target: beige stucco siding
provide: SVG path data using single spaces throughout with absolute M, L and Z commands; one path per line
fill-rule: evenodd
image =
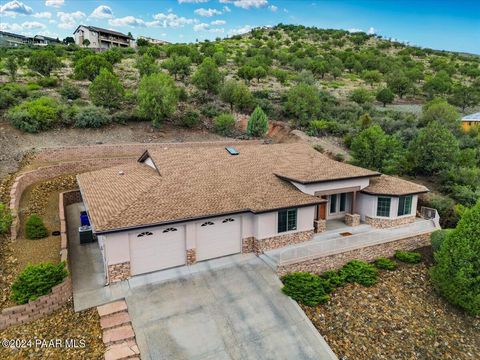
M 339 180 L 324 182 L 308 184 L 301 184 L 296 182 L 292 182 L 293 185 L 297 187 L 300 191 L 314 196 L 316 192 L 333 190 L 347 188 L 359 187 L 361 190 L 369 185 L 369 178 L 356 178 L 358 179 L 353 179 Z
M 376 195 L 371 195 L 363 193 L 359 193 L 357 197 L 357 211 L 361 216 L 361 220 L 364 221 L 366 216 L 374 218 L 377 217 L 376 212 L 377 208 L 378 196 Z M 418 199 L 418 195 L 412 195 L 412 202 L 411 213 L 399 217 L 397 214 L 398 213 L 399 197 L 381 196 L 382 197 L 391 197 L 390 216 L 387 218 L 393 219 L 415 215 L 417 207 Z
M 274 211 L 255 215 L 254 223 L 254 227 L 255 237 L 259 240 L 279 235 L 277 230 L 278 212 Z M 315 213 L 315 206 L 309 206 L 307 207 L 298 208 L 297 217 L 297 230 L 293 232 L 309 231 L 313 229 L 313 225 Z

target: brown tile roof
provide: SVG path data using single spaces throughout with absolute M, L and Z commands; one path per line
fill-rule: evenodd
M 373 176 L 377 173 L 332 160 L 305 144 L 256 145 L 234 143 L 235 147 L 241 154 L 232 156 L 224 149 L 225 145 L 217 146 L 193 146 L 185 147 L 167 146 L 163 149 L 148 152 L 160 172 L 142 163 L 129 164 L 78 175 L 78 181 L 94 227 L 97 232 L 211 216 L 227 213 L 251 211 L 260 212 L 281 208 L 320 203 L 321 199 L 301 192 L 293 185 L 279 177 L 294 179 L 300 182 L 322 181 L 363 176 Z
M 362 192 L 370 194 L 398 196 L 412 194 L 424 193 L 429 191 L 429 189 L 422 185 L 417 184 L 406 180 L 401 179 L 397 177 L 385 175 L 381 175 L 381 176 L 370 179 L 370 183 L 367 187 L 362 190 Z

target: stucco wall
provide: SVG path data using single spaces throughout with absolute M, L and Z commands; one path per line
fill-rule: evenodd
M 271 212 L 254 215 L 254 236 L 259 240 L 273 237 L 280 234 L 277 231 L 277 225 L 278 211 Z M 315 213 L 315 206 L 307 206 L 309 207 L 298 208 L 297 217 L 297 230 L 292 232 L 301 232 L 311 230 L 313 230 L 313 225 Z M 285 234 L 284 232 L 279 235 Z
M 359 186 L 361 190 L 369 185 L 369 178 L 359 178 L 357 179 L 352 179 L 331 181 L 319 183 L 309 184 L 304 185 L 296 182 L 292 182 L 293 186 L 294 185 L 301 191 L 308 194 L 313 195 L 318 191 L 325 191 L 344 188 L 350 188 Z
M 376 195 L 371 195 L 363 193 L 359 193 L 357 197 L 358 202 L 357 205 L 357 211 L 361 216 L 361 220 L 365 222 L 365 216 L 373 218 L 377 218 L 376 212 L 377 208 L 378 196 Z M 387 219 L 395 219 L 405 217 L 409 217 L 416 214 L 417 205 L 418 201 L 418 195 L 412 195 L 412 202 L 411 213 L 401 216 L 397 216 L 398 210 L 399 201 L 399 197 L 384 196 L 391 198 L 390 215 Z M 387 218 L 386 216 L 381 218 Z

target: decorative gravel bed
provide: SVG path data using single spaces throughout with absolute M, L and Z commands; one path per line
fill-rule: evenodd
M 434 291 L 428 276 L 428 262 L 412 265 L 401 264 L 395 271 L 382 271 L 380 281 L 370 288 L 355 284 L 348 284 L 344 287 L 337 289 L 328 303 L 312 308 L 302 306 L 305 312 L 339 358 L 351 360 L 378 359 L 478 359 L 480 355 L 480 318 L 474 318 L 451 306 Z
M 70 360 L 97 359 L 103 359 L 105 349 L 102 340 L 102 333 L 96 308 L 91 309 L 77 313 L 73 311 L 73 304 L 71 301 L 59 310 L 52 314 L 30 323 L 8 328 L 0 333 L 0 340 L 20 339 L 19 343 L 24 342 L 24 348 L 0 347 L 0 359 L 8 360 L 27 359 L 66 359 Z M 31 340 L 30 345 L 27 340 Z

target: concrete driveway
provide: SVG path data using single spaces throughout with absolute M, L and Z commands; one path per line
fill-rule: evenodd
M 297 304 L 280 292 L 281 283 L 273 271 L 260 259 L 252 255 L 228 257 L 232 261 L 221 268 L 205 268 L 201 271 L 180 277 L 173 281 L 141 286 L 130 292 L 126 299 L 143 359 L 159 360 L 164 359 L 213 359 L 217 360 L 226 359 L 294 359 L 298 360 L 311 359 L 336 359 L 334 354 Z

